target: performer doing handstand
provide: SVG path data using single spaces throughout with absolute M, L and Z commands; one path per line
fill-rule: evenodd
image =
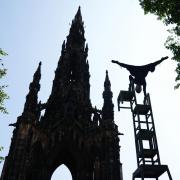
M 148 64 L 146 65 L 138 66 L 130 65 L 118 62 L 119 61 L 112 60 L 112 63 L 115 63 L 119 65 L 124 68 L 125 68 L 129 71 L 131 75 L 129 77 L 131 83 L 132 79 L 133 81 L 136 85 L 136 92 L 139 93 L 141 92 L 141 85 L 143 86 L 143 90 L 145 97 L 146 95 L 146 81 L 145 79 L 149 71 L 154 72 L 156 66 L 162 62 L 163 61 L 169 58 L 168 57 L 167 55 L 166 57 L 162 57 L 160 60 L 156 61 L 153 63 Z

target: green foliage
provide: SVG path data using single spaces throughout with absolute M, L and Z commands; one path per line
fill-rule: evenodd
M 4 160 L 4 159 L 5 158 L 0 156 L 0 163 Z M 0 151 L 4 150 L 2 149 L 4 148 L 0 146 Z
M 163 21 L 166 26 L 170 25 L 174 27 L 169 30 L 168 30 L 170 34 L 167 39 L 165 43 L 165 47 L 170 50 L 173 54 L 173 55 L 172 59 L 178 62 L 177 65 L 176 70 L 177 76 L 175 80 L 177 83 L 175 87 L 175 89 L 179 88 L 180 84 L 179 82 L 180 80 L 180 1 L 178 0 L 139 0 L 141 6 L 144 10 L 145 14 L 150 13 L 157 15 L 158 19 Z
M 0 47 L 0 55 L 4 56 L 9 55 L 5 52 L 4 52 Z
M 4 106 L 4 102 L 7 98 L 8 100 L 8 95 L 6 94 L 4 90 L 6 88 L 4 87 L 8 87 L 5 85 L 0 85 L 0 112 L 5 113 L 7 113 L 7 111 L 5 107 Z M 7 71 L 7 69 L 5 69 L 3 63 L 1 63 L 0 66 L 0 79 L 4 77 L 6 75 Z M 0 56 L 4 56 L 9 55 L 5 52 L 4 52 L 0 47 Z M 4 159 L 4 157 L 0 156 L 0 164 Z M 2 148 L 4 147 L 0 146 L 0 152 L 4 149 Z
M 7 86 L 5 85 L 0 85 L 0 112 L 3 113 L 7 113 L 7 111 L 5 107 L 4 106 L 4 101 L 9 98 L 8 97 L 8 96 L 4 90 Z M 8 70 L 4 68 L 4 64 L 2 62 L 0 65 L 0 79 L 4 77 L 6 75 L 7 71 Z M 7 54 L 8 53 L 4 52 L 0 47 L 0 56 L 6 56 Z M 2 61 L 1 58 L 0 60 Z
M 145 14 L 150 13 L 157 15 L 160 20 L 163 20 L 166 25 L 171 24 L 178 24 L 180 21 L 179 14 L 180 16 L 180 4 L 179 0 L 139 0 L 141 5 L 145 12 Z

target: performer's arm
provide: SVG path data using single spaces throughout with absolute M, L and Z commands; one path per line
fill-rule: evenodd
M 165 60 L 168 59 L 168 56 L 164 57 L 163 57 L 159 60 L 153 63 L 151 63 L 155 66 L 159 64 Z

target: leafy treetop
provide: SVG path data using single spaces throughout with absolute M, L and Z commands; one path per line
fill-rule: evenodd
M 177 76 L 175 80 L 177 83 L 175 87 L 175 89 L 179 88 L 180 84 L 179 82 L 180 80 L 180 1 L 178 0 L 139 0 L 141 6 L 144 10 L 145 14 L 150 13 L 157 15 L 158 19 L 163 21 L 163 23 L 167 26 L 171 25 L 171 28 L 168 30 L 170 34 L 167 39 L 165 43 L 165 47 L 170 50 L 172 51 L 173 55 L 172 59 L 178 62 L 177 65 L 176 70 Z
M 7 86 L 5 85 L 1 85 L 0 83 L 0 112 L 3 113 L 7 113 L 7 111 L 5 107 L 4 106 L 4 101 L 9 98 L 8 97 L 8 96 L 4 90 Z M 0 79 L 1 79 L 6 75 L 7 71 L 8 70 L 4 68 L 4 64 L 2 62 L 1 63 L 0 66 Z M 0 56 L 6 56 L 7 54 L 8 53 L 4 52 L 0 47 Z M 0 59 L 0 61 L 1 61 L 3 60 Z

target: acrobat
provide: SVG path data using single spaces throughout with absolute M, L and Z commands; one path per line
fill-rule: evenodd
M 146 79 L 145 79 L 149 72 L 149 71 L 153 72 L 155 71 L 155 67 L 162 62 L 167 59 L 168 59 L 168 56 L 164 57 L 163 57 L 159 60 L 152 63 L 146 65 L 138 66 L 130 65 L 118 62 L 119 61 L 112 60 L 112 63 L 118 64 L 119 65 L 124 68 L 125 68 L 129 71 L 131 75 L 129 77 L 130 81 L 132 81 L 136 84 L 136 88 L 135 88 L 137 93 L 140 93 L 141 91 L 141 86 L 143 86 L 144 97 L 145 95 L 146 97 Z

